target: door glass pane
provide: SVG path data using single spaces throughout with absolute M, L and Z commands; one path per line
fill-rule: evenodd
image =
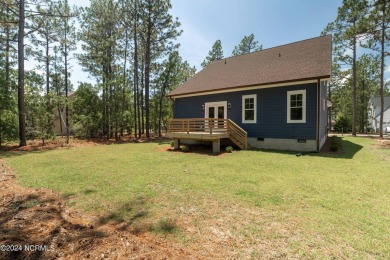
M 219 106 L 218 109 L 218 117 L 219 119 L 223 119 L 224 117 L 224 106 Z
M 208 110 L 209 108 L 208 113 L 208 118 L 214 118 L 215 116 L 214 117 L 215 113 L 215 107 L 209 107 Z
M 219 106 L 218 109 L 218 119 L 224 119 L 224 106 Z M 221 120 L 219 121 L 218 122 L 218 128 L 223 128 L 224 124 L 224 122 L 225 121 Z

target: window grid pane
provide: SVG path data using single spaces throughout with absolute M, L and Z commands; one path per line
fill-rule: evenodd
M 254 111 L 255 111 L 254 102 L 254 98 L 245 98 L 245 103 L 244 120 L 247 121 L 251 121 L 255 120 Z
M 290 119 L 293 120 L 302 120 L 303 118 L 303 95 L 301 94 L 295 94 L 290 96 Z

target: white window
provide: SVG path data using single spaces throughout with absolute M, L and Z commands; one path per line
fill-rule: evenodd
M 254 95 L 243 95 L 242 98 L 242 123 L 256 123 L 257 113 L 257 107 L 256 94 L 252 94 Z
M 306 123 L 306 90 L 299 90 L 295 91 L 288 91 L 287 94 L 287 123 Z

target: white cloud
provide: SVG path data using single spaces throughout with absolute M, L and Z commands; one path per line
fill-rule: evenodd
M 35 65 L 35 63 L 29 61 L 25 61 L 25 71 L 32 71 L 42 76 L 46 75 L 46 72 L 45 71 L 41 69 L 37 69 Z
M 191 65 L 195 65 L 198 70 L 202 67 L 200 65 L 207 55 L 208 52 L 211 48 L 213 43 L 204 36 L 195 28 L 187 24 L 182 23 L 181 29 L 184 31 L 180 37 L 180 52 L 184 60 L 187 60 Z
M 352 56 L 353 54 L 353 50 L 349 48 L 346 48 L 345 53 L 344 51 L 344 56 Z

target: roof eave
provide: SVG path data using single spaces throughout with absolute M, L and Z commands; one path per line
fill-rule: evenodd
M 330 73 L 329 75 L 318 76 L 314 77 L 305 78 L 290 80 L 283 81 L 271 82 L 259 84 L 255 84 L 238 86 L 225 88 L 221 88 L 209 90 L 193 92 L 189 92 L 176 94 L 168 94 L 168 98 L 169 97 L 173 98 L 188 95 L 202 94 L 201 93 L 205 94 L 210 93 L 217 91 L 221 91 L 221 92 L 225 91 L 229 91 L 233 90 L 240 91 L 240 89 L 245 88 L 258 86 L 262 86 L 266 87 L 268 85 L 282 84 L 289 83 L 304 81 L 322 79 L 327 79 L 331 77 Z

